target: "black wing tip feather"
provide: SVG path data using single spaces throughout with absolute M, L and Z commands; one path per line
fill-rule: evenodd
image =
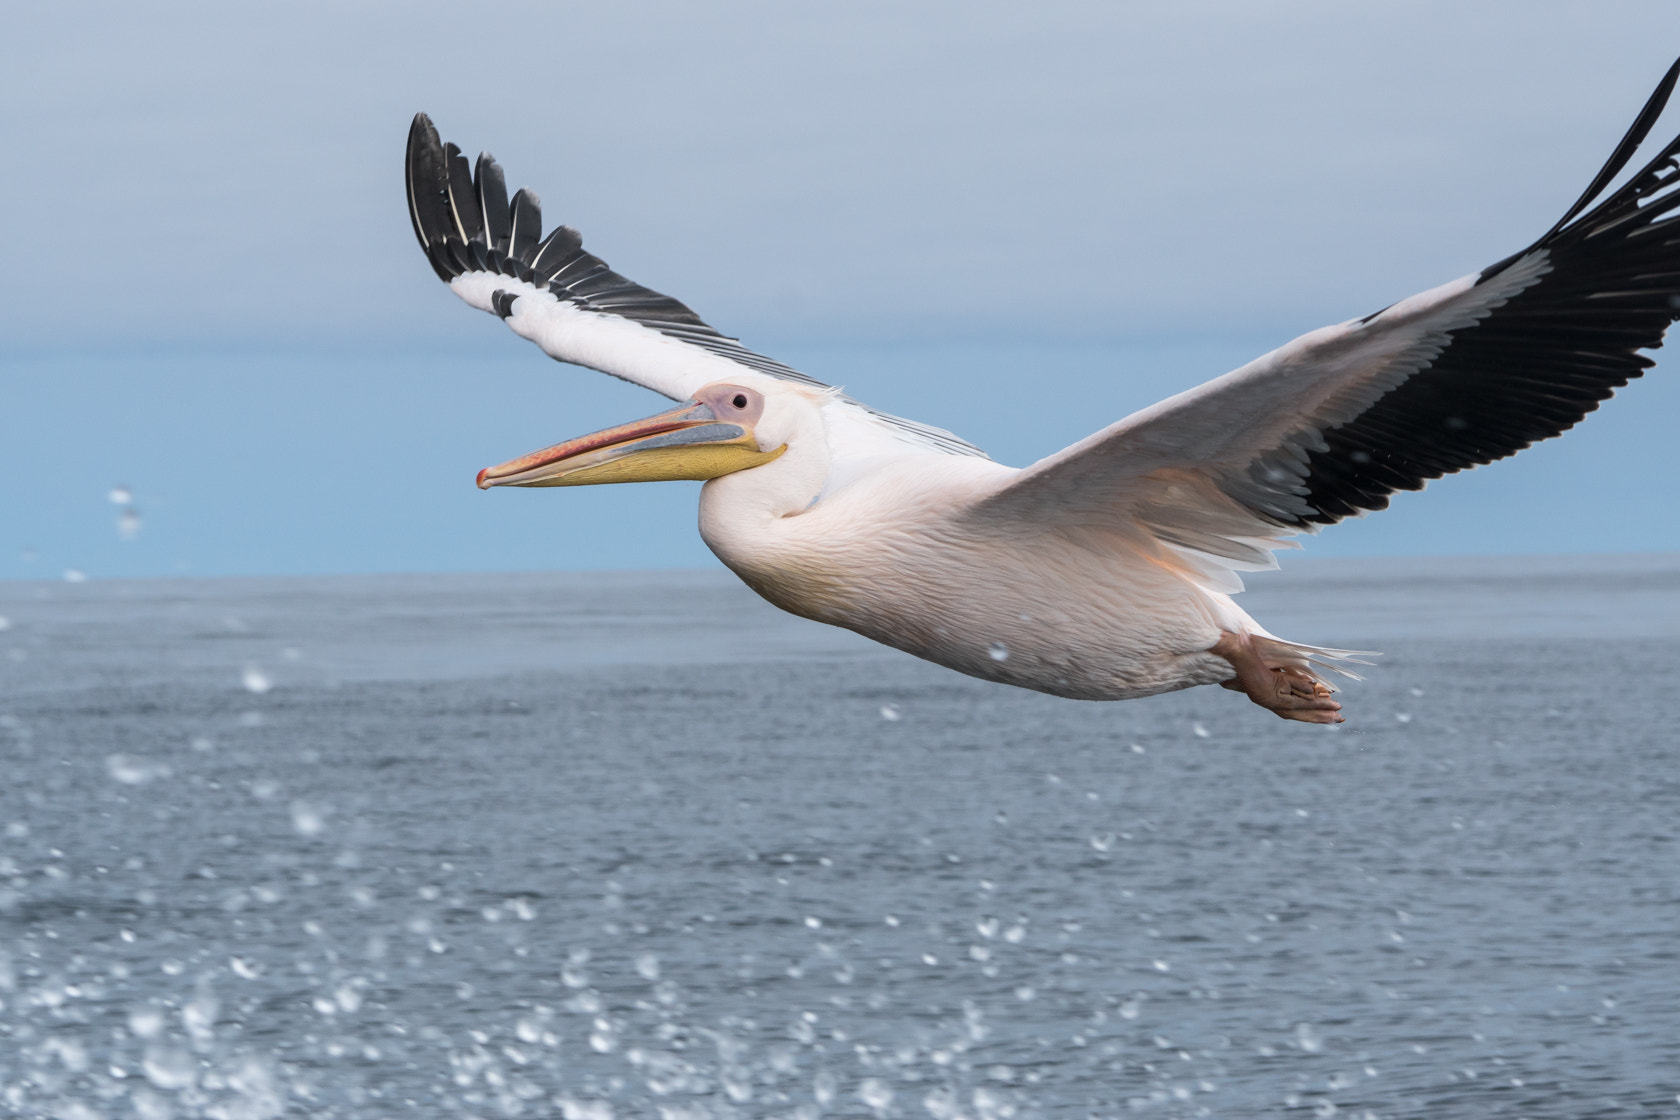
M 1428 481 L 1503 458 L 1568 430 L 1655 363 L 1645 352 L 1660 348 L 1668 327 L 1680 317 L 1680 136 L 1621 186 L 1605 196 L 1609 183 L 1627 167 L 1657 122 L 1680 80 L 1680 59 L 1671 65 L 1612 154 L 1577 201 L 1545 235 L 1527 248 L 1482 271 L 1476 283 L 1487 283 L 1530 254 L 1545 251 L 1549 270 L 1473 326 L 1452 332 L 1450 345 L 1434 360 L 1351 421 L 1322 433 L 1325 447 L 1307 454 L 1306 511 L 1296 527 L 1318 526 L 1385 508 L 1396 491 L 1421 489 Z
M 421 111 L 413 119 L 408 138 L 405 163 L 405 186 L 411 220 L 417 239 L 439 278 L 447 282 L 456 274 L 449 267 L 447 256 L 439 252 L 443 246 L 445 218 L 448 206 L 446 181 L 443 177 L 444 149 L 436 129 L 427 115 Z
M 1680 58 L 1676 58 L 1661 80 L 1607 162 L 1580 197 L 1547 234 L 1548 238 L 1559 231 L 1594 201 L 1609 183 L 1631 160 L 1661 115 L 1680 77 Z M 1650 173 L 1658 164 L 1673 154 L 1675 145 L 1671 144 L 1640 176 Z
M 1581 195 L 1546 233 L 1534 243 L 1482 270 L 1477 282 L 1482 283 L 1498 275 L 1529 253 L 1551 246 L 1567 231 L 1589 232 L 1602 224 L 1607 217 L 1618 216 L 1664 185 L 1663 170 L 1672 167 L 1672 160 L 1680 150 L 1680 136 L 1671 141 L 1635 176 L 1583 217 L 1583 212 L 1599 200 L 1610 183 L 1633 159 L 1664 111 L 1680 78 L 1680 57 L 1665 73 L 1612 153 Z
M 695 312 L 680 301 L 637 284 L 613 272 L 603 261 L 584 250 L 579 232 L 563 225 L 542 237 L 540 202 L 535 193 L 521 187 L 509 201 L 504 173 L 492 155 L 482 152 L 471 165 L 455 144 L 444 142 L 429 117 L 423 112 L 414 116 L 408 139 L 405 168 L 410 215 L 418 241 L 439 277 L 447 282 L 469 271 L 491 271 L 543 286 L 557 296 L 585 308 L 607 311 L 640 321 L 645 319 L 680 324 L 706 335 L 717 335 Z

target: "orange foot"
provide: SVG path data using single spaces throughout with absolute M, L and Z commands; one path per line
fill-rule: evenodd
M 1210 651 L 1227 660 L 1237 672 L 1235 678 L 1221 682 L 1223 687 L 1245 693 L 1253 702 L 1283 718 L 1311 723 L 1328 724 L 1345 722 L 1340 713 L 1341 705 L 1332 698 L 1332 690 L 1307 672 L 1295 666 L 1267 661 L 1255 648 L 1251 635 L 1225 632 Z

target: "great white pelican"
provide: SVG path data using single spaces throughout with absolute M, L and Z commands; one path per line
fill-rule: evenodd
M 545 448 L 480 472 L 478 486 L 561 486 L 677 479 L 702 480 L 698 527 L 709 548 L 758 594 L 786 611 L 853 631 L 966 674 L 1066 697 L 1122 700 L 1205 684 L 1224 684 L 1284 718 L 1322 724 L 1342 721 L 1329 673 L 1349 674 L 1350 653 L 1277 639 L 1233 602 L 1241 571 L 1276 567 L 1273 553 L 1294 535 L 1386 507 L 1391 493 L 1506 456 L 1566 430 L 1647 367 L 1680 308 L 1679 138 L 1615 191 L 1605 192 L 1652 128 L 1680 74 L 1677 61 L 1583 196 L 1536 242 L 1489 267 L 1358 319 L 1311 332 L 1238 369 L 1138 412 L 1023 470 L 1003 465 L 949 432 L 877 411 L 716 331 L 684 304 L 615 274 L 564 225 L 543 236 L 537 196 L 521 189 L 509 201 L 501 167 L 486 153 L 472 166 L 420 113 L 409 132 L 405 177 L 414 232 L 438 276 L 463 300 L 498 317 L 553 358 L 624 378 L 682 403 L 658 415 Z

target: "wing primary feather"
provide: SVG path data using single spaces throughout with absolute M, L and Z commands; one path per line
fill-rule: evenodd
M 536 248 L 540 242 L 542 221 L 540 201 L 536 194 L 525 188 L 520 188 L 512 198 L 508 255 L 529 268 L 533 261 Z
M 450 270 L 447 255 L 442 252 L 445 225 L 453 220 L 449 214 L 444 153 L 438 133 L 425 113 L 417 113 L 410 128 L 405 166 L 405 178 L 410 215 L 416 235 L 435 272 L 447 283 L 456 273 Z
M 482 229 L 489 247 L 504 253 L 508 250 L 511 228 L 510 211 L 505 181 L 501 168 L 488 152 L 479 154 L 474 173 L 474 183 Z
M 455 144 L 447 143 L 444 149 L 446 158 L 448 195 L 457 235 L 463 243 L 469 243 L 482 235 L 482 224 L 479 219 L 476 195 L 468 162 Z
M 544 285 L 570 259 L 571 255 L 581 248 L 582 241 L 579 232 L 571 227 L 563 225 L 554 229 L 539 245 L 530 263 L 534 273 L 538 275 Z
M 1577 201 L 1546 234 L 1548 238 L 1566 225 L 1586 207 L 1630 161 L 1661 115 L 1680 76 L 1680 58 L 1670 67 L 1609 159 Z M 1665 152 L 1663 158 L 1672 153 Z

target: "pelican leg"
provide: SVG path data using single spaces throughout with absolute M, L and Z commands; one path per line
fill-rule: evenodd
M 1283 718 L 1312 723 L 1331 724 L 1345 721 L 1339 714 L 1341 705 L 1333 699 L 1331 690 L 1309 674 L 1294 666 L 1269 662 L 1256 649 L 1250 635 L 1225 632 L 1210 651 L 1228 661 L 1236 671 L 1237 677 L 1221 682 L 1222 687 L 1245 693 L 1253 702 Z

